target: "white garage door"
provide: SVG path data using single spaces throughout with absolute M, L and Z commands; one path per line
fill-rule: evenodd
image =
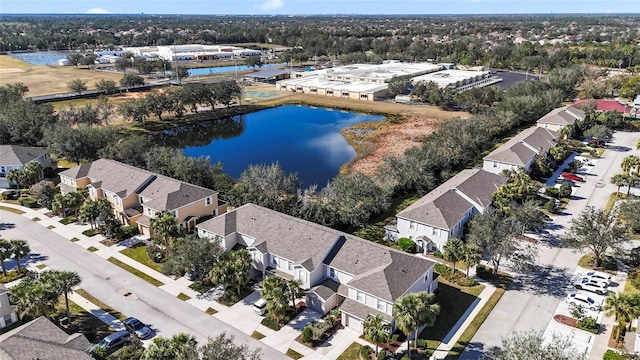
M 360 334 L 364 333 L 363 332 L 363 322 L 360 320 L 347 314 L 346 313 L 346 318 L 347 324 L 345 325 L 354 330 Z

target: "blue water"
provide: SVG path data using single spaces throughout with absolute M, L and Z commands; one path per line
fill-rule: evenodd
M 202 68 L 188 69 L 189 76 L 203 76 L 212 74 L 229 73 L 229 72 L 242 71 L 252 69 L 254 68 L 249 66 L 243 65 L 236 66 L 210 67 L 211 68 Z M 281 66 L 285 66 L 287 63 L 276 63 L 272 64 L 263 64 L 261 68 L 256 67 L 256 70 L 264 69 L 269 68 Z
M 190 156 L 209 156 L 213 164 L 221 160 L 226 173 L 237 179 L 250 164 L 269 164 L 278 161 L 286 172 L 295 172 L 305 186 L 316 184 L 323 188 L 330 179 L 337 175 L 341 166 L 355 157 L 356 153 L 340 133 L 342 129 L 358 123 L 382 120 L 382 116 L 369 115 L 301 106 L 284 106 L 261 111 L 234 118 L 236 128 L 229 124 L 217 125 L 212 123 L 211 127 L 217 126 L 228 131 L 215 137 L 210 143 L 193 146 L 185 145 L 184 152 Z M 179 131 L 175 134 L 185 139 L 184 134 Z M 205 131 L 195 129 L 200 135 Z M 236 133 L 230 135 L 235 129 Z
M 13 57 L 32 64 L 40 66 L 43 65 L 58 65 L 58 60 L 62 59 L 66 59 L 67 55 L 66 53 L 51 51 L 41 52 L 19 53 L 10 53 L 9 55 Z

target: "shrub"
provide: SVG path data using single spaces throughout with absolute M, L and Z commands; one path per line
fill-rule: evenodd
M 606 270 L 617 271 L 618 269 L 616 260 L 613 256 L 606 255 L 602 258 L 601 267 Z
M 559 194 L 559 189 L 558 189 L 554 187 L 547 187 L 545 190 L 545 194 L 551 197 L 558 198 Z
M 389 352 L 385 349 L 381 349 L 378 353 L 377 356 L 377 360 L 386 360 L 388 356 L 387 352 Z
M 336 322 L 336 318 L 332 315 L 329 315 L 322 319 L 326 322 L 326 323 L 330 325 L 330 327 L 332 327 L 334 326 Z
M 577 327 L 580 329 L 591 332 L 592 333 L 597 334 L 599 330 L 599 327 L 595 319 L 591 317 L 584 317 L 578 321 Z
M 414 241 L 410 239 L 406 238 L 402 238 L 398 239 L 398 244 L 401 249 L 406 252 L 411 253 L 415 253 L 416 251 L 416 245 Z
M 393 335 L 392 333 L 391 339 L 393 342 L 397 342 L 399 339 L 400 334 L 396 333 L 394 333 Z
M 455 283 L 463 287 L 470 287 L 478 285 L 478 281 L 472 278 L 468 278 L 465 276 L 461 276 L 456 279 Z
M 61 223 L 64 225 L 67 225 L 71 223 L 73 223 L 78 220 L 77 219 L 75 216 L 68 216 L 59 221 Z
M 629 274 L 629 280 L 633 286 L 637 289 L 640 289 L 640 274 L 638 270 L 636 270 Z
M 126 225 L 121 227 L 121 231 L 117 234 L 117 240 L 122 241 L 130 238 L 140 233 L 137 226 Z
M 153 261 L 157 263 L 160 263 L 165 259 L 166 255 L 166 251 L 158 246 L 154 244 L 151 244 L 147 246 L 146 251 L 149 258 Z
M 445 264 L 438 263 L 434 265 L 434 271 L 435 271 L 441 275 L 446 278 L 452 274 L 452 268 Z
M 572 188 L 570 184 L 566 183 L 562 183 L 559 189 L 559 190 L 558 194 L 560 198 L 567 198 L 571 196 Z
M 411 360 L 411 359 L 410 355 L 406 354 L 402 356 L 401 360 Z
M 37 201 L 31 197 L 22 197 L 24 198 L 20 198 L 19 202 L 21 206 L 27 207 L 30 208 L 37 208 L 38 206 Z
M 544 207 L 546 210 L 552 213 L 555 213 L 557 209 L 555 201 L 552 199 L 551 199 L 546 202 L 545 201 Z
M 417 347 L 421 349 L 426 349 L 428 347 L 428 343 L 426 339 L 421 339 L 419 338 L 417 342 Z
M 332 309 L 330 312 L 330 314 L 334 316 L 336 319 L 341 317 L 341 312 L 340 310 L 336 308 L 337 309 Z
M 306 325 L 302 332 L 301 339 L 301 341 L 304 343 L 310 343 L 312 338 L 312 331 L 309 325 Z
M 366 345 L 362 347 L 360 351 L 360 356 L 364 359 L 370 359 L 371 355 L 371 354 L 373 351 L 373 350 L 370 346 Z
M 616 352 L 610 349 L 606 351 L 603 356 L 603 360 L 618 360 L 621 358 L 620 354 L 616 353 Z
M 433 253 L 433 257 L 434 256 L 438 258 L 443 259 L 444 257 L 444 256 L 441 252 L 437 251 L 434 251 Z

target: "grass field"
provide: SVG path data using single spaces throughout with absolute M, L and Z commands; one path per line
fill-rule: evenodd
M 148 256 L 146 249 L 147 247 L 143 245 L 125 249 L 121 251 L 121 253 L 139 262 L 144 265 L 149 267 L 158 272 L 162 272 L 162 266 L 159 264 L 152 261 Z
M 87 292 L 83 289 L 78 289 L 74 291 L 88 301 L 92 303 L 116 318 L 122 320 L 126 319 L 125 315 L 115 310 L 111 307 L 95 297 Z
M 157 287 L 165 284 L 162 282 L 142 272 L 115 258 L 111 257 L 106 260 L 112 263 L 133 274 Z
M 94 90 L 96 82 L 102 79 L 112 80 L 118 82 L 123 74 L 102 72 L 85 69 L 81 69 L 71 66 L 62 67 L 54 66 L 36 66 L 11 57 L 6 55 L 0 55 L 0 69 L 5 71 L 0 71 L 0 85 L 18 82 L 21 82 L 29 88 L 26 97 L 69 92 L 67 88 L 67 82 L 74 79 L 81 79 L 87 81 L 87 87 Z M 22 70 L 19 72 L 5 72 L 9 69 L 17 69 Z
M 363 346 L 356 342 L 354 342 L 336 359 L 339 360 L 349 360 L 358 359 L 359 357 L 359 353 L 362 347 Z

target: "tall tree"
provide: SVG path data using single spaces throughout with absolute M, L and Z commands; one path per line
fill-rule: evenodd
M 159 337 L 154 339 L 149 347 L 143 356 L 141 360 L 166 360 L 170 359 L 181 360 L 199 360 L 198 348 L 196 339 L 192 336 L 184 333 L 179 333 L 170 338 Z
M 59 191 L 56 186 L 52 181 L 43 181 L 38 182 L 29 188 L 29 192 L 34 199 L 41 205 L 46 208 L 52 210 L 52 206 L 54 199 L 54 197 Z
M 605 299 L 605 302 L 602 308 L 605 312 L 605 316 L 614 316 L 615 320 L 618 324 L 618 327 L 616 331 L 616 337 L 617 339 L 620 333 L 620 329 L 624 323 L 630 322 L 632 314 L 631 315 L 632 310 L 630 304 L 628 300 L 624 294 L 619 294 L 612 292 L 610 292 Z
M 12 246 L 10 242 L 4 239 L 0 239 L 0 264 L 2 268 L 3 275 L 7 276 L 6 275 L 6 273 L 5 260 L 11 257 L 13 253 L 13 251 Z
M 381 314 L 377 314 L 373 315 L 370 315 L 365 319 L 364 324 L 364 334 L 367 339 L 371 342 L 375 344 L 375 349 L 376 355 L 378 352 L 379 343 L 383 343 L 387 342 L 389 338 L 390 328 L 390 324 L 386 321 L 384 319 Z
M 256 349 L 252 350 L 245 344 L 240 345 L 235 343 L 233 335 L 228 335 L 224 332 L 210 339 L 206 343 L 199 348 L 201 360 L 259 360 L 261 351 L 260 349 Z
M 150 227 L 153 235 L 160 239 L 162 243 L 168 251 L 170 248 L 172 239 L 176 238 L 180 233 L 175 217 L 172 213 L 167 210 L 164 210 L 158 213 L 157 213 L 155 217 L 151 219 L 150 223 Z
M 535 200 L 531 199 L 526 199 L 521 205 L 517 206 L 511 211 L 512 217 L 515 220 L 522 226 L 522 235 L 526 231 L 534 232 L 536 233 L 543 230 L 546 223 L 549 219 L 547 215 L 543 213 Z
M 565 246 L 579 250 L 589 250 L 593 252 L 596 263 L 595 266 L 600 267 L 604 255 L 608 250 L 623 251 L 623 245 L 630 241 L 628 233 L 628 225 L 621 223 L 617 216 L 617 211 L 613 210 L 608 213 L 601 209 L 597 209 L 592 206 L 587 206 L 578 217 L 571 220 L 571 225 L 563 240 Z
M 106 79 L 102 79 L 95 83 L 95 85 L 97 89 L 102 91 L 106 94 L 110 94 L 114 93 L 118 91 L 118 86 L 115 81 Z
M 73 288 L 77 287 L 81 282 L 82 280 L 78 273 L 71 271 L 48 271 L 41 274 L 41 276 L 47 273 L 51 274 L 50 280 L 49 280 L 58 291 L 59 294 L 64 295 L 65 301 L 65 307 L 68 319 L 71 320 L 71 315 L 70 313 L 68 296 L 73 293 Z
M 273 317 L 277 324 L 280 324 L 280 320 L 289 310 L 289 298 L 286 291 L 287 287 L 287 281 L 281 277 L 275 276 L 270 276 L 262 282 L 261 296 L 266 302 L 266 307 L 270 316 Z
M 30 161 L 25 165 L 24 170 L 24 175 L 26 179 L 27 185 L 32 185 L 38 182 L 42 178 L 43 172 L 43 167 L 41 163 L 37 161 Z
M 611 177 L 611 183 L 617 186 L 616 197 L 618 197 L 620 193 L 620 187 L 624 186 L 627 182 L 629 175 L 624 173 L 619 173 L 621 174 L 615 174 L 615 175 Z
M 22 272 L 21 261 L 27 257 L 31 250 L 26 241 L 24 240 L 10 240 L 12 250 L 12 254 L 16 262 L 18 274 Z
M 434 295 L 426 292 L 420 292 L 418 293 L 411 293 L 400 298 L 394 303 L 393 310 L 396 325 L 408 338 L 411 333 L 415 333 L 414 341 L 417 345 L 418 332 L 421 326 L 432 326 L 440 310 L 439 305 L 434 303 Z M 411 354 L 409 341 L 407 351 Z
M 72 92 L 80 94 L 85 91 L 87 90 L 87 83 L 85 80 L 79 79 L 74 79 L 70 81 L 67 84 L 68 89 Z
M 183 237 L 175 239 L 173 246 L 173 252 L 171 257 L 163 265 L 163 271 L 170 274 L 177 275 L 181 275 L 188 271 L 192 271 L 196 273 L 199 279 L 204 279 L 209 272 L 213 269 L 214 265 L 222 257 L 223 249 L 219 242 L 206 239 L 201 239 Z
M 530 331 L 525 333 L 514 333 L 507 337 L 502 339 L 502 346 L 490 350 L 481 358 L 484 360 L 510 360 L 514 359 L 557 360 L 585 360 L 588 358 L 584 354 L 575 349 L 571 339 L 554 333 L 549 341 L 543 337 L 542 333 Z
M 25 184 L 26 178 L 24 171 L 23 171 L 19 169 L 12 169 L 6 174 L 6 178 L 9 183 L 15 183 L 17 186 L 19 191 L 23 184 Z
M 482 257 L 481 250 L 474 245 L 470 244 L 465 244 L 463 251 L 463 256 L 462 261 L 466 266 L 466 277 L 469 278 L 469 269 L 474 266 L 476 266 L 481 263 Z
M 456 264 L 464 258 L 464 254 L 465 244 L 461 239 L 455 238 L 449 238 L 443 247 L 443 254 L 446 260 L 452 262 L 453 266 L 453 274 L 456 275 Z

